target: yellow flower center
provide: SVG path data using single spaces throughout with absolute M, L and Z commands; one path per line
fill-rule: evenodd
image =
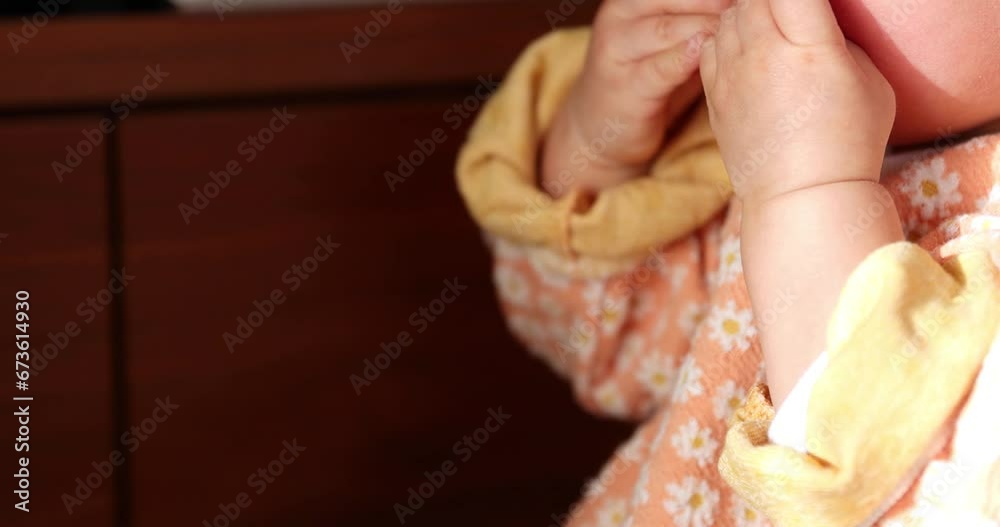
M 692 441 L 692 447 L 695 448 L 701 448 L 704 444 L 704 440 L 701 436 L 696 436 Z
M 740 398 L 735 396 L 734 396 L 729 399 L 728 404 L 731 409 L 735 410 L 739 408 L 742 402 Z
M 928 180 L 924 180 L 921 184 L 921 192 L 925 197 L 930 198 L 937 196 L 939 193 L 939 188 L 937 184 L 932 181 Z
M 732 266 L 735 263 L 736 259 L 736 254 L 734 253 L 729 253 L 726 257 L 725 261 L 728 266 Z
M 731 336 L 738 334 L 740 330 L 740 323 L 732 319 L 728 319 L 723 322 L 722 327 L 723 331 L 727 334 Z
M 744 512 L 744 518 L 749 521 L 754 521 L 757 519 L 757 515 L 755 511 L 751 509 L 747 508 L 746 508 Z
M 689 498 L 688 503 L 691 508 L 696 509 L 700 507 L 704 502 L 704 497 L 699 493 L 695 493 Z
M 661 372 L 657 372 L 652 376 L 652 380 L 653 384 L 658 385 L 665 385 L 668 379 L 666 375 Z
M 625 515 L 620 512 L 614 512 L 611 518 L 614 524 L 620 524 L 624 522 L 624 516 Z

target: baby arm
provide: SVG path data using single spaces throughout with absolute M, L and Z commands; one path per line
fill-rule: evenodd
M 596 192 L 649 172 L 650 163 L 661 150 L 666 129 L 701 95 L 700 82 L 696 75 L 703 38 L 717 29 L 719 14 L 733 0 L 605 0 L 594 22 L 592 36 L 583 70 L 556 114 L 542 150 L 541 185 L 556 199 L 575 187 Z M 608 130 L 615 129 L 614 137 L 609 139 Z M 599 147 L 593 144 L 598 139 L 602 140 Z
M 742 246 L 745 277 L 759 329 L 773 404 L 778 407 L 810 364 L 825 348 L 827 323 L 846 280 L 860 262 L 878 248 L 903 239 L 898 217 L 885 190 L 878 182 L 886 146 L 896 111 L 892 88 L 863 51 L 845 40 L 827 0 L 744 0 L 723 15 L 718 37 L 705 42 L 701 68 L 713 125 L 734 188 L 743 205 Z M 866 227 L 854 226 L 859 210 L 885 210 Z

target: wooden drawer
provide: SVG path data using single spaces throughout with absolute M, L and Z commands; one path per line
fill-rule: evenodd
M 91 150 L 60 183 L 53 170 L 52 162 L 65 162 L 68 147 L 75 149 L 83 137 L 81 130 L 96 128 L 100 116 L 7 119 L 0 126 L 0 163 L 3 167 L 4 190 L 0 199 L 0 225 L 5 235 L 0 241 L 0 260 L 3 264 L 1 296 L 5 305 L 7 339 L 13 340 L 15 292 L 22 289 L 30 292 L 29 328 L 34 356 L 32 364 L 37 373 L 29 380 L 30 410 L 30 514 L 15 512 L 10 504 L 4 508 L 5 525 L 41 527 L 55 525 L 107 527 L 112 524 L 112 482 L 102 476 L 90 479 L 97 490 L 81 489 L 80 496 L 89 496 L 68 515 L 61 495 L 76 495 L 77 477 L 85 481 L 94 470 L 91 464 L 107 461 L 114 448 L 113 437 L 110 324 L 111 304 L 120 299 L 106 290 L 114 268 L 109 256 L 105 144 Z M 4 437 L 12 441 L 18 434 L 14 404 L 8 397 L 5 402 Z M 15 397 L 14 378 L 7 370 L 4 393 Z M 13 452 L 8 450 L 4 462 L 12 473 L 15 469 Z M 4 359 L 14 358 L 12 345 Z
M 240 145 L 271 122 L 274 104 L 207 112 L 146 115 L 129 120 L 122 137 L 127 266 L 140 278 L 129 292 L 128 336 L 133 421 L 146 417 L 157 398 L 171 397 L 180 407 L 135 457 L 136 526 L 148 527 L 208 522 L 244 491 L 253 501 L 239 516 L 256 525 L 388 525 L 396 522 L 393 506 L 443 462 L 456 456 L 454 444 L 483 424 L 491 408 L 516 415 L 407 525 L 466 525 L 486 510 L 501 510 L 526 488 L 538 488 L 526 505 L 541 521 L 564 508 L 620 435 L 620 430 L 597 425 L 572 405 L 567 389 L 509 339 L 497 311 L 489 271 L 489 258 L 453 187 L 452 164 L 468 123 L 452 131 L 441 116 L 466 92 L 410 101 L 318 102 L 287 107 L 296 117 L 254 156 L 240 153 Z M 383 176 L 437 128 L 447 128 L 447 137 L 393 193 Z M 247 479 L 280 455 L 284 442 L 295 439 L 308 449 L 264 490 Z M 404 330 L 412 341 L 368 386 L 351 382 Z M 593 443 L 566 446 L 566 438 L 539 445 L 538 434 L 561 429 L 592 430 Z M 210 195 L 199 214 L 183 219 L 180 204 L 194 204 L 195 188 Z M 218 193 L 209 183 L 226 165 L 240 169 Z M 340 244 L 324 262 L 308 263 L 329 242 Z M 455 500 L 478 502 L 481 509 L 456 515 Z M 496 519 L 524 518 L 525 509 L 514 509 Z M 454 296 L 455 279 L 464 290 Z M 285 299 L 270 308 L 271 298 Z

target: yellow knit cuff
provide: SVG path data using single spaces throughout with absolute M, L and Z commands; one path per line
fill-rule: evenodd
M 485 231 L 515 243 L 542 247 L 572 259 L 585 258 L 609 265 L 638 259 L 651 247 L 675 241 L 703 225 L 726 206 L 732 191 L 711 130 L 703 101 L 688 117 L 654 163 L 649 175 L 604 191 L 592 198 L 576 190 L 555 201 L 537 186 L 538 150 L 555 114 L 583 66 L 590 35 L 588 28 L 552 32 L 530 46 L 510 71 L 502 87 L 483 108 L 456 163 L 458 186 L 471 214 Z
M 767 442 L 767 431 L 774 414 L 764 386 L 754 388 L 731 424 L 719 463 L 720 473 L 736 492 L 781 527 L 866 526 L 886 511 L 939 447 L 948 422 L 969 391 L 1000 327 L 1000 281 L 989 253 L 982 250 L 959 255 L 940 265 L 920 247 L 903 242 L 875 251 L 849 278 L 828 328 L 829 366 L 816 383 L 810 400 L 807 427 L 808 455 Z

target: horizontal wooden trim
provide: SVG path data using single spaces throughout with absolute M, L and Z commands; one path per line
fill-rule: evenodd
M 371 11 L 388 9 L 389 1 L 381 6 L 242 12 L 237 8 L 222 20 L 214 13 L 185 14 L 169 13 L 107 17 L 55 17 L 14 50 L 9 33 L 24 34 L 24 23 L 16 19 L 0 22 L 0 32 L 7 40 L 0 53 L 0 70 L 5 73 L 0 95 L 0 110 L 82 107 L 108 108 L 129 103 L 121 97 L 147 82 L 149 101 L 167 101 L 392 88 L 475 81 L 480 76 L 501 75 L 528 42 L 551 29 L 548 12 L 559 12 L 558 0 L 460 4 L 419 4 L 403 0 L 389 19 L 376 20 Z M 588 22 L 598 1 L 586 0 L 560 26 Z M 367 43 L 356 35 L 366 27 L 379 34 Z M 357 47 L 348 64 L 342 44 Z M 166 73 L 158 83 L 150 72 L 157 68 Z

